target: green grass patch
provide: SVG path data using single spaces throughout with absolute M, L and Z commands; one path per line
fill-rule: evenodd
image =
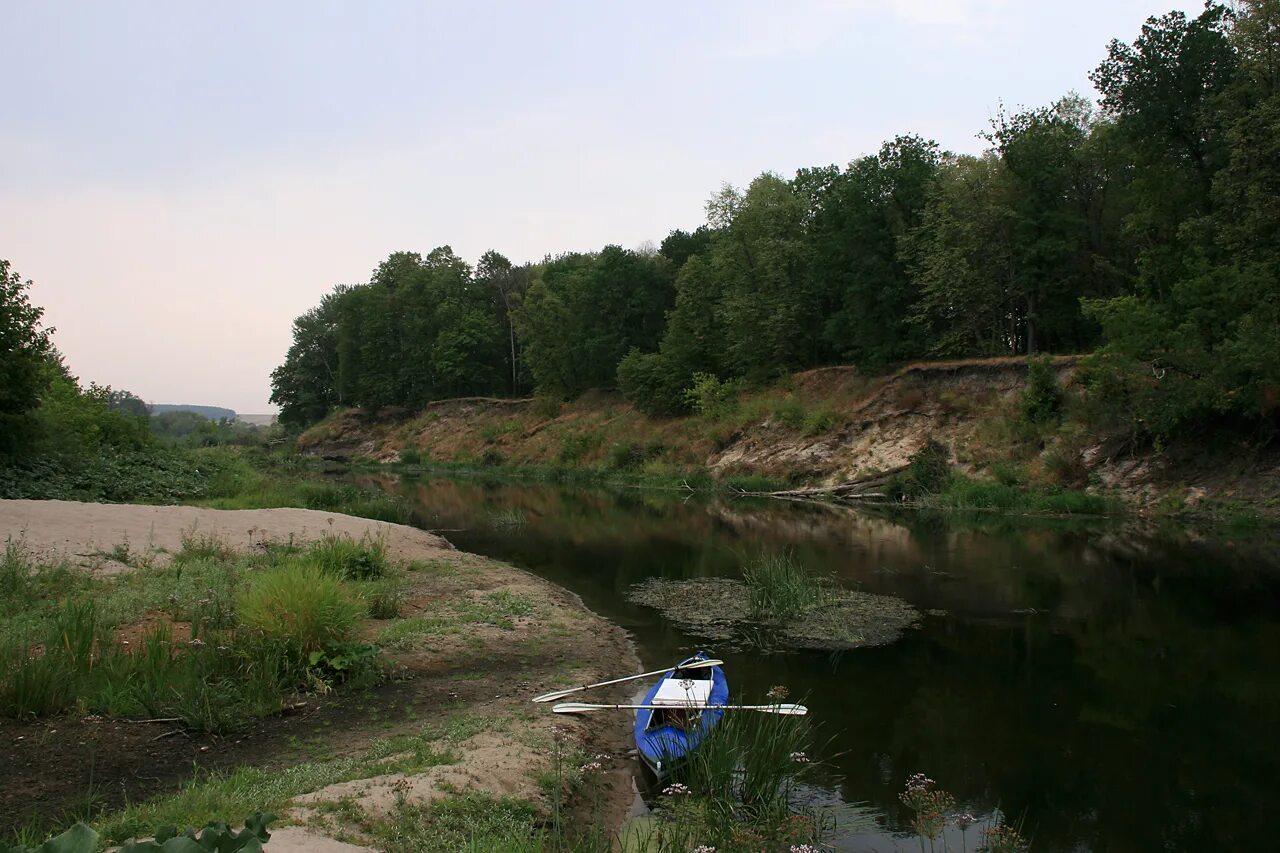
M 753 616 L 764 617 L 775 621 L 795 617 L 826 604 L 832 600 L 830 588 L 825 582 L 807 569 L 789 552 L 768 554 L 752 560 L 743 567 L 742 575 L 749 594 L 750 611 Z
M 1044 490 L 1014 485 L 1004 482 L 983 481 L 956 474 L 951 477 L 941 492 L 932 497 L 931 502 L 942 508 L 953 509 L 985 509 L 1012 512 L 1070 515 L 1106 515 L 1120 513 L 1124 509 L 1117 499 L 1076 490 L 1062 489 Z

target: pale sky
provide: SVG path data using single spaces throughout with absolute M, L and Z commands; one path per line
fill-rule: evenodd
M 775 2 L 219 2 L 0 2 L 0 253 L 25 278 L 74 374 L 160 402 L 220 405 L 245 413 L 268 412 L 269 375 L 290 346 L 290 322 L 336 284 L 363 282 L 387 253 L 449 244 L 468 262 L 492 247 L 517 262 L 614 243 L 630 248 L 702 224 L 704 200 L 724 181 L 743 185 L 765 169 L 789 176 L 799 167 L 849 162 L 897 134 L 919 133 L 954 151 L 978 152 L 980 133 L 1001 104 L 1041 106 L 1072 90 L 1093 96 L 1087 77 L 1113 36 L 1132 42 L 1147 15 L 1202 5 L 1155 0 L 779 0 Z

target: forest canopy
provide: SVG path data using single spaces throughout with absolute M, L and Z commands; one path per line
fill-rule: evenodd
M 905 133 L 845 165 L 802 168 L 789 178 L 765 172 L 743 189 L 725 185 L 709 198 L 705 224 L 690 232 L 674 229 L 655 251 L 612 247 L 517 265 L 492 250 L 471 266 L 445 245 L 426 254 L 397 252 L 380 263 L 367 283 L 337 287 L 294 323 L 294 343 L 271 381 L 283 424 L 301 428 L 340 406 L 414 408 L 436 399 L 472 395 L 576 395 L 592 387 L 618 387 L 641 410 L 662 416 L 684 411 L 693 374 L 753 380 L 820 365 L 850 363 L 871 371 L 909 359 L 1091 351 L 1085 375 L 1090 393 L 1133 432 L 1157 438 L 1216 422 L 1273 424 L 1280 402 L 1280 151 L 1280 0 L 1249 0 L 1229 8 L 1211 3 L 1196 17 L 1175 11 L 1148 19 L 1135 39 L 1113 41 L 1092 76 L 1099 102 L 1071 93 L 1046 106 L 1000 111 L 986 132 L 987 150 L 976 156 L 947 152 L 925 137 Z

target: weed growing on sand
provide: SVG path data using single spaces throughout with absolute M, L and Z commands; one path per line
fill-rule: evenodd
M 370 618 L 382 620 L 398 619 L 400 615 L 404 600 L 404 590 L 402 582 L 397 579 L 384 579 L 367 584 L 363 592 L 363 596 L 367 606 L 367 612 Z

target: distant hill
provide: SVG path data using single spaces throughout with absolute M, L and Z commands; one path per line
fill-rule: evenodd
M 240 422 L 257 426 L 271 426 L 277 421 L 277 415 L 273 414 L 237 414 L 236 420 Z
M 176 411 L 192 412 L 211 420 L 233 419 L 237 416 L 234 410 L 219 407 L 182 404 L 151 404 L 151 414 L 156 415 Z

